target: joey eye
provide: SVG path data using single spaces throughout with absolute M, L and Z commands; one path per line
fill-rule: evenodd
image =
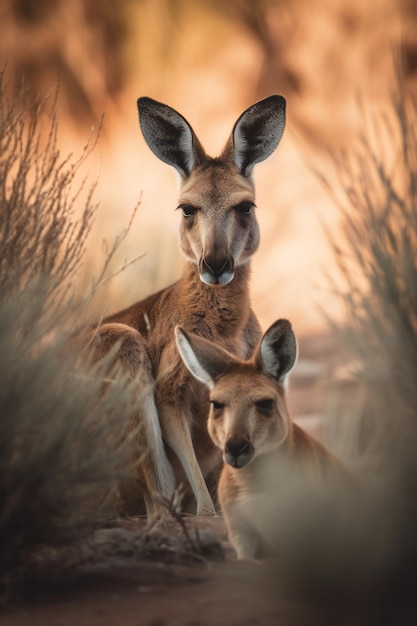
M 249 201 L 244 201 L 235 206 L 234 205 L 234 209 L 238 215 L 243 216 L 248 216 L 251 214 L 252 210 L 255 206 L 253 202 Z
M 179 205 L 178 209 L 179 207 L 182 211 L 185 218 L 190 217 L 196 214 L 198 210 L 197 208 L 191 205 L 182 204 L 184 205 Z
M 273 410 L 275 406 L 275 403 L 273 399 L 269 398 L 265 398 L 255 402 L 255 405 L 259 412 L 263 414 L 264 415 L 269 416 Z
M 225 406 L 225 404 L 214 400 L 211 400 L 210 402 L 212 406 L 215 411 L 219 411 L 223 409 Z

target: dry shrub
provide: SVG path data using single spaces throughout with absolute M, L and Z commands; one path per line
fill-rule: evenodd
M 115 484 L 125 471 L 128 447 L 123 435 L 126 431 L 126 421 L 134 410 L 130 390 L 121 379 L 110 381 L 105 395 L 99 395 L 109 374 L 110 361 L 91 367 L 79 363 L 70 348 L 68 339 L 75 303 L 73 296 L 93 218 L 92 189 L 84 190 L 84 183 L 77 184 L 77 175 L 95 142 L 88 142 L 80 159 L 62 158 L 57 146 L 56 92 L 50 102 L 30 103 L 23 88 L 14 100 L 8 101 L 5 95 L 5 71 L 0 73 L 0 349 L 2 364 L 0 371 L 0 519 L 0 586 L 9 585 L 24 568 L 29 554 L 40 545 L 77 539 L 115 511 Z M 79 324 L 82 307 L 91 297 L 90 292 L 76 310 Z
M 21 557 L 36 546 L 77 539 L 109 515 L 114 515 L 116 482 L 125 474 L 126 454 L 123 433 L 123 415 L 128 416 L 130 410 L 124 386 L 116 381 L 110 385 L 106 394 L 98 401 L 108 367 L 83 368 L 73 355 L 62 352 L 68 348 L 64 338 L 44 345 L 38 341 L 43 329 L 38 319 L 33 319 L 33 305 L 38 299 L 35 288 L 18 295 L 0 306 L 0 342 L 3 364 L 0 376 L 0 470 L 1 474 L 0 489 L 2 504 L 0 519 L 0 534 L 3 547 L 0 559 L 0 576 L 16 565 L 21 565 Z M 33 326 L 34 334 L 21 330 Z
M 0 287 L 3 300 L 16 293 L 20 293 L 44 277 L 42 287 L 44 291 L 45 310 L 53 311 L 51 317 L 57 315 L 68 289 L 80 268 L 96 207 L 92 203 L 93 187 L 87 191 L 81 213 L 77 202 L 84 191 L 84 183 L 76 185 L 76 180 L 80 170 L 95 144 L 96 136 L 87 143 L 81 156 L 75 161 L 70 157 L 63 158 L 58 148 L 57 135 L 57 106 L 58 88 L 44 101 L 30 101 L 23 82 L 18 96 L 10 101 L 6 93 L 7 83 L 6 68 L 0 72 L 0 181 L 1 201 L 0 224 Z
M 280 565 L 273 573 L 284 580 L 285 596 L 291 603 L 294 624 L 411 625 L 417 621 L 417 534 L 417 337 L 417 105 L 406 95 L 399 82 L 398 90 L 393 94 L 391 111 L 375 120 L 371 131 L 363 134 L 352 153 L 335 158 L 340 187 L 330 187 L 334 198 L 342 199 L 342 221 L 345 241 L 333 242 L 337 262 L 345 281 L 339 292 L 345 306 L 346 319 L 337 329 L 356 366 L 356 374 L 345 389 L 342 384 L 333 390 L 332 408 L 337 411 L 334 445 L 342 450 L 354 477 L 352 488 L 329 484 L 327 492 L 315 492 L 304 485 L 298 485 L 290 474 L 286 486 L 275 504 L 275 537 L 281 557 Z M 276 595 L 277 587 L 269 577 L 269 587 Z

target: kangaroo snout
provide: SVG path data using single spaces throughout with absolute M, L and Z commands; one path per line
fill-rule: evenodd
M 203 282 L 210 285 L 217 284 L 225 285 L 232 281 L 234 277 L 234 264 L 233 259 L 227 256 L 223 256 L 207 255 L 201 259 L 199 268 L 200 272 L 200 277 Z
M 226 441 L 224 452 L 224 462 L 235 468 L 240 468 L 250 463 L 254 454 L 253 446 L 246 436 L 240 435 L 234 435 Z

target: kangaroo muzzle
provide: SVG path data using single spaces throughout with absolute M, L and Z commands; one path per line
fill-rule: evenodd
M 223 457 L 225 462 L 232 467 L 238 469 L 248 465 L 253 458 L 254 454 L 253 446 L 247 438 L 247 437 L 241 435 L 237 436 L 235 435 L 226 441 L 224 453 Z
M 232 281 L 234 277 L 234 263 L 232 258 L 223 256 L 217 257 L 208 255 L 202 258 L 199 264 L 199 275 L 202 282 L 209 285 L 213 285 L 217 284 L 224 285 Z

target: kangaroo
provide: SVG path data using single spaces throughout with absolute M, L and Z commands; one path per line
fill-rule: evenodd
M 270 156 L 280 141 L 285 126 L 285 98 L 275 95 L 258 102 L 243 112 L 236 122 L 220 158 L 208 157 L 188 121 L 172 108 L 147 97 L 138 98 L 140 126 L 147 145 L 159 159 L 175 168 L 180 177 L 180 195 L 177 207 L 182 214 L 180 228 L 180 248 L 185 258 L 185 266 L 181 277 L 174 284 L 115 314 L 108 316 L 94 333 L 93 348 L 96 358 L 103 356 L 118 342 L 117 362 L 134 383 L 143 401 L 135 420 L 139 448 L 146 453 L 137 471 L 135 480 L 124 495 L 127 502 L 139 501 L 140 490 L 148 516 L 161 514 L 156 495 L 169 497 L 180 482 L 188 482 L 195 500 L 197 514 L 215 514 L 213 496 L 221 465 L 221 455 L 207 433 L 208 397 L 206 388 L 189 374 L 176 349 L 174 331 L 176 325 L 221 344 L 238 357 L 250 357 L 260 335 L 259 325 L 250 305 L 249 291 L 250 261 L 259 244 L 259 229 L 255 212 L 255 195 L 252 174 L 254 165 Z
M 325 448 L 297 425 L 291 421 L 285 398 L 286 380 L 296 361 L 297 353 L 297 343 L 289 321 L 280 318 L 266 331 L 249 360 L 242 360 L 215 344 L 180 327 L 176 327 L 176 342 L 183 361 L 193 376 L 209 389 L 211 406 L 208 422 L 208 431 L 214 443 L 222 452 L 224 463 L 219 482 L 219 500 L 224 516 L 230 542 L 235 550 L 239 559 L 253 559 L 264 555 L 265 546 L 262 535 L 253 521 L 260 503 L 273 499 L 277 489 L 276 479 L 271 485 L 271 473 L 264 473 L 273 469 L 274 477 L 278 476 L 284 460 L 303 464 L 314 481 L 319 481 L 334 473 L 343 474 L 341 464 Z

